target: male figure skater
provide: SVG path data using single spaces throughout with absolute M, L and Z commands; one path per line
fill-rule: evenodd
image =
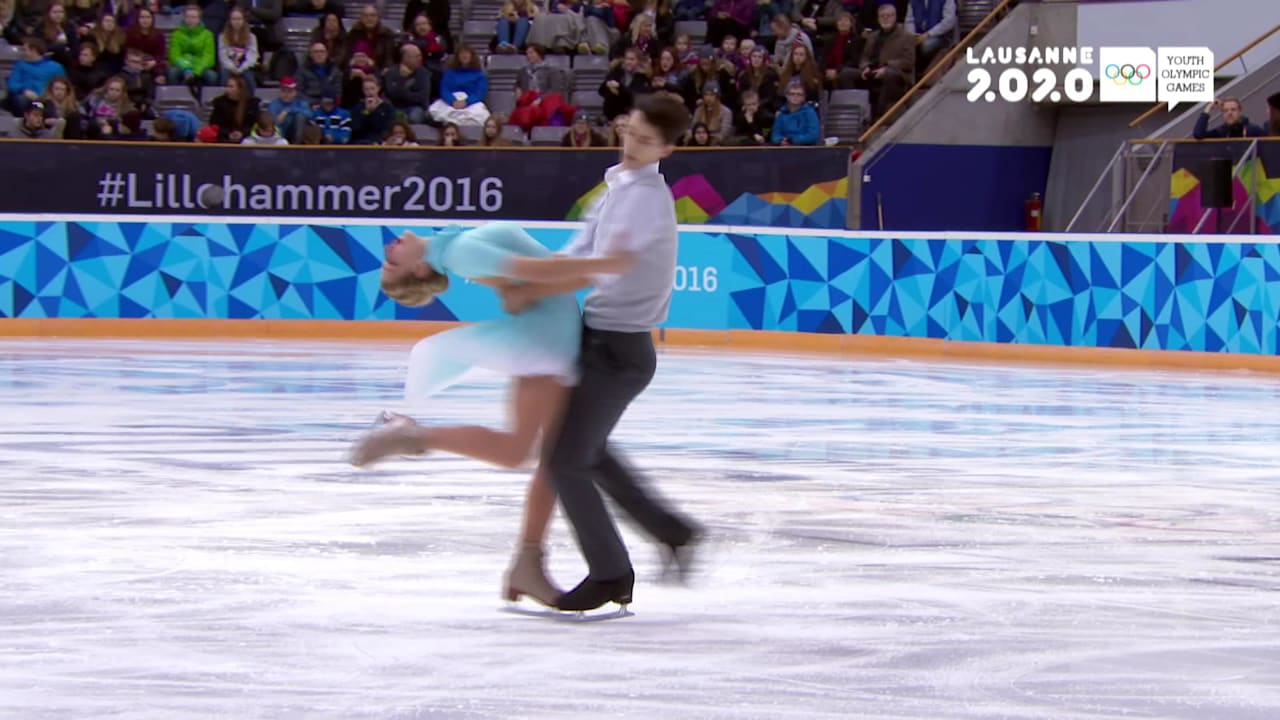
M 589 611 L 610 602 L 630 604 L 635 576 L 626 548 L 596 486 L 602 489 L 666 549 L 669 562 L 686 574 L 692 546 L 700 531 L 648 494 L 608 444 L 608 438 L 630 403 L 649 385 L 656 369 L 656 355 L 651 331 L 668 317 L 677 260 L 677 225 L 673 196 L 658 168 L 661 160 L 669 156 L 690 125 L 690 116 L 682 101 L 662 93 L 638 98 L 623 138 L 621 162 L 605 171 L 606 192 L 588 217 L 583 231 L 564 252 L 576 256 L 630 256 L 631 263 L 621 274 L 596 277 L 585 301 L 578 383 L 573 389 L 548 459 L 551 480 L 590 569 L 587 578 L 557 599 L 555 606 L 566 611 Z M 572 283 L 519 285 L 502 290 L 506 307 L 513 312 L 539 298 L 585 286 L 585 280 Z M 546 262 L 538 259 L 521 259 L 518 263 Z

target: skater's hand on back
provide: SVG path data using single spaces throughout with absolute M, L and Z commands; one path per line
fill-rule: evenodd
M 499 294 L 505 311 L 511 314 L 518 314 L 528 308 L 535 300 L 533 294 L 529 291 L 528 286 L 514 285 L 508 285 L 498 289 Z

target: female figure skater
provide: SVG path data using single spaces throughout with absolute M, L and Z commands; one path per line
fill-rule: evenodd
M 419 341 L 411 351 L 405 396 L 410 403 L 421 402 L 458 381 L 472 369 L 481 368 L 508 374 L 514 379 L 510 399 L 511 427 L 504 432 L 477 426 L 424 427 L 404 415 L 382 414 L 382 424 L 355 444 L 351 464 L 364 467 L 389 456 L 423 454 L 430 450 L 449 452 L 512 468 L 525 464 L 539 435 L 551 442 L 570 387 L 576 382 L 576 368 L 581 338 L 581 313 L 571 288 L 590 285 L 589 275 L 621 273 L 630 263 L 630 257 L 576 258 L 556 256 L 513 223 L 493 223 L 467 230 L 451 226 L 428 240 L 408 231 L 385 248 L 381 288 L 392 299 L 406 306 L 423 306 L 448 287 L 450 274 L 499 289 L 526 282 L 563 284 L 567 291 L 535 302 L 518 314 L 444 331 Z M 525 594 L 551 607 L 561 592 L 545 578 L 543 542 L 555 505 L 555 492 L 540 462 L 527 490 L 520 545 L 505 579 L 504 597 L 512 602 Z

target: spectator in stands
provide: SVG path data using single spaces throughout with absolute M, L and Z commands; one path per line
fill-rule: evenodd
M 504 135 L 504 122 L 502 118 L 498 116 L 490 116 L 485 122 L 482 132 L 480 145 L 487 147 L 509 147 L 513 145 L 512 141 Z
M 1197 119 L 1193 134 L 1194 139 L 1217 138 L 1249 138 L 1267 136 L 1267 129 L 1252 123 L 1243 114 L 1242 104 L 1238 98 L 1229 97 L 1221 100 L 1216 99 L 1211 103 L 1207 103 L 1203 111 Z M 1208 125 L 1210 113 L 1214 109 L 1221 109 L 1223 120 L 1222 124 L 1209 130 Z
M 64 4 L 68 22 L 76 31 L 77 36 L 81 38 L 88 36 L 92 31 L 99 18 L 100 12 L 97 0 L 69 0 Z
M 283 0 L 240 0 L 242 6 L 247 12 L 251 30 L 257 39 L 260 56 L 264 57 L 268 51 L 274 53 L 284 47 L 284 39 L 280 21 L 284 13 Z M 289 68 L 287 74 L 292 74 L 296 69 L 296 60 L 295 67 Z M 273 66 L 277 63 L 273 57 Z
M 892 0 L 880 0 L 878 11 L 879 28 L 867 38 L 860 64 L 858 85 L 869 91 L 872 100 L 873 114 L 877 117 L 881 116 L 900 99 L 915 81 L 916 40 L 897 20 L 897 10 Z
M 316 28 L 312 30 L 310 41 L 313 47 L 316 42 L 324 44 L 328 51 L 328 56 L 336 63 L 342 64 L 347 58 L 348 42 L 343 17 L 339 14 L 332 12 L 326 12 L 319 20 Z
M 692 123 L 704 125 L 711 137 L 711 144 L 720 145 L 732 135 L 732 129 L 733 111 L 727 108 L 722 104 L 720 99 L 721 87 L 719 83 L 713 80 L 703 85 L 701 102 L 693 114 Z
M 287 11 L 289 15 L 306 17 L 321 16 L 332 13 L 340 17 L 345 17 L 345 5 L 339 0 L 288 0 Z
M 607 139 L 609 147 L 621 147 L 622 143 L 622 138 L 625 133 L 629 119 L 629 115 L 625 115 L 616 116 L 610 126 L 609 133 Z
M 654 91 L 663 90 L 669 90 L 678 94 L 687 73 L 686 68 L 680 63 L 673 47 L 666 47 L 661 50 L 656 64 L 652 72 L 650 80 L 650 89 Z
M 145 70 L 152 74 L 154 80 L 158 85 L 165 82 L 167 70 L 166 60 L 167 56 L 165 34 L 155 28 L 155 14 L 147 8 L 139 8 L 136 18 L 125 34 L 125 50 L 134 49 L 143 54 L 143 65 Z
M 589 114 L 581 111 L 575 114 L 573 124 L 563 135 L 560 143 L 562 147 L 573 148 L 608 147 L 607 140 L 590 126 Z
M 126 92 L 133 106 L 141 113 L 144 119 L 154 119 L 155 113 L 153 109 L 156 98 L 156 88 L 153 75 L 145 70 L 142 53 L 134 48 L 126 52 L 125 66 L 120 74 L 126 85 Z
M 16 116 L 21 116 L 27 104 L 40 98 L 51 80 L 66 75 L 64 67 L 46 55 L 47 46 L 42 38 L 33 36 L 26 39 L 23 43 L 21 58 L 15 63 L 7 81 L 8 94 L 5 99 L 7 109 Z
M 815 107 L 807 101 L 804 87 L 798 83 L 791 83 L 786 90 L 786 103 L 776 116 L 771 134 L 771 142 L 775 145 L 817 145 L 820 139 L 820 121 Z
M 429 108 L 429 115 L 440 124 L 451 122 L 455 124 L 481 126 L 490 114 L 483 101 L 488 94 L 488 81 L 478 57 L 470 47 L 463 43 L 447 65 L 441 85 L 441 98 L 436 100 Z
M 631 25 L 628 33 L 622 35 L 610 50 L 609 56 L 612 61 L 621 58 L 628 49 L 634 48 L 640 52 L 639 57 L 646 60 L 645 65 L 657 58 L 661 45 L 654 35 L 654 22 L 650 16 L 642 14 L 635 17 Z
M 393 105 L 383 96 L 381 84 L 376 76 L 370 75 L 363 80 L 363 93 L 360 105 L 352 113 L 352 129 L 350 144 L 375 145 L 380 143 L 385 139 L 396 119 L 396 111 Z
M 267 109 L 273 116 L 275 125 L 279 128 L 282 135 L 292 143 L 296 143 L 300 138 L 301 131 L 312 114 L 312 105 L 300 95 L 296 78 L 286 76 L 280 80 L 279 96 L 271 100 Z
M 124 80 L 119 77 L 112 77 L 106 82 L 101 90 L 90 95 L 85 102 L 87 119 L 88 138 L 97 140 L 108 139 L 118 139 L 122 132 L 120 124 L 125 115 L 133 109 L 128 97 Z
M 418 139 L 409 123 L 402 121 L 396 121 L 392 125 L 385 138 L 381 144 L 385 147 L 419 147 Z
M 916 36 L 918 44 L 916 66 L 922 75 L 940 51 L 950 46 L 957 23 L 957 9 L 956 0 L 910 0 L 907 9 L 905 23 L 907 32 Z
M 751 38 L 755 43 L 770 49 L 774 46 L 776 39 L 773 28 L 773 16 L 780 14 L 790 16 L 793 6 L 793 0 L 756 0 L 751 29 Z M 745 49 L 742 50 L 744 56 L 749 56 L 749 52 Z
M 324 42 L 313 42 L 310 48 L 307 61 L 303 63 L 297 78 L 301 94 L 314 107 L 318 107 L 326 93 L 330 93 L 333 98 L 338 98 L 341 92 L 343 76 Z
M 643 12 L 650 14 L 654 17 L 655 29 L 655 34 L 664 48 L 673 44 L 675 36 L 675 18 L 672 6 L 673 0 L 643 0 L 645 8 Z M 757 1 L 752 0 L 753 4 Z
M 150 140 L 154 142 L 178 142 L 176 123 L 171 119 L 167 117 L 160 117 L 153 123 Z
M 206 85 L 216 85 L 219 81 L 216 69 L 215 37 L 213 33 L 202 24 L 202 13 L 199 5 L 189 4 L 184 10 L 183 23 L 169 34 L 168 82 L 172 84 L 185 83 L 191 89 L 193 97 L 200 98 L 201 88 Z
M 346 51 L 346 62 L 340 61 L 341 65 L 349 65 L 351 58 L 358 53 L 362 53 L 370 58 L 379 71 L 395 64 L 398 45 L 394 33 L 382 25 L 378 8 L 372 4 L 365 4 L 362 9 L 359 20 L 347 34 Z
M 676 40 L 673 46 L 678 60 L 687 70 L 691 70 L 699 64 L 700 60 L 700 55 L 698 51 L 693 48 L 691 37 L 686 33 L 677 34 Z
M 267 145 L 286 146 L 290 143 L 280 132 L 270 111 L 263 109 L 256 115 L 257 119 L 249 135 L 242 140 L 240 144 L 253 145 Z
M 673 13 L 675 21 L 698 21 L 705 20 L 708 7 L 708 0 L 677 0 Z
M 12 46 L 20 46 L 25 38 L 36 35 L 39 24 L 47 10 L 47 6 L 38 1 L 24 0 L 4 0 L 0 5 L 0 21 L 3 27 L 5 40 Z
M 126 35 L 124 30 L 119 27 L 118 22 L 114 15 L 104 15 L 92 28 L 87 38 L 97 46 L 99 54 L 99 59 L 111 74 L 119 73 L 124 68 Z
M 351 57 L 343 79 L 342 89 L 340 95 L 340 104 L 354 114 L 360 107 L 363 97 L 363 83 L 366 76 L 378 76 L 380 72 L 374 60 L 364 53 L 357 51 Z
M 98 8 L 100 16 L 111 15 L 116 18 L 118 26 L 126 30 L 136 21 L 137 11 L 144 7 L 144 3 L 137 3 L 133 0 L 102 0 Z
M 396 111 L 403 112 L 411 124 L 421 124 L 426 122 L 427 115 L 426 110 L 431 101 L 431 76 L 423 66 L 423 59 L 421 51 L 417 45 L 410 43 L 402 45 L 399 63 L 385 72 L 383 79 L 387 98 Z
M 640 51 L 635 48 L 629 48 L 624 54 L 621 60 L 614 63 L 597 91 L 603 99 L 603 113 L 606 119 L 611 120 L 618 115 L 630 112 L 636 96 L 650 91 L 650 77 L 642 71 Z
M 1280 137 L 1280 91 L 1268 97 L 1267 99 L 1269 119 L 1269 129 L 1271 135 Z
M 547 0 L 547 10 L 538 14 L 537 21 L 531 24 L 526 39 L 525 51 L 531 46 L 536 45 L 545 50 L 565 53 L 575 51 L 582 54 L 590 54 L 590 47 L 585 40 L 585 20 L 582 10 L 581 0 Z
M 855 20 L 851 13 L 841 11 L 838 16 L 835 32 L 827 36 L 822 50 L 823 80 L 825 87 L 829 89 L 847 89 L 856 87 L 858 80 L 864 39 L 856 32 Z
M 73 61 L 78 40 L 77 30 L 69 20 L 64 5 L 58 0 L 54 0 L 48 7 L 47 11 L 40 24 L 39 33 L 46 43 L 47 50 L 54 60 L 66 67 L 70 66 Z
M 85 97 L 102 87 L 108 78 L 112 75 L 98 57 L 97 47 L 91 41 L 79 45 L 77 62 L 67 69 L 67 76 L 70 80 L 78 96 Z
M 345 109 L 338 106 L 337 101 L 337 92 L 327 87 L 322 93 L 321 100 L 313 115 L 313 123 L 322 131 L 322 140 L 324 144 L 348 144 L 351 134 L 351 114 Z
M 688 135 L 681 145 L 685 147 L 712 147 L 719 144 L 711 134 L 706 124 L 701 122 L 696 122 L 692 127 Z
M 763 106 L 760 97 L 754 91 L 746 90 L 741 95 L 742 108 L 734 115 L 733 136 L 726 144 L 745 146 L 761 146 L 769 143 L 774 120 L 773 113 Z
M 221 82 L 226 83 L 229 78 L 235 76 L 243 79 L 250 94 L 256 93 L 256 79 L 253 71 L 258 65 L 260 56 L 257 38 L 250 30 L 245 12 L 239 7 L 232 7 L 228 14 L 227 22 L 219 39 L 218 46 L 219 67 Z
M 509 0 L 502 7 L 498 18 L 496 22 L 494 50 L 499 53 L 512 54 L 522 51 L 525 46 L 531 26 L 531 22 L 536 13 L 536 7 L 527 0 Z
M 730 34 L 724 36 L 717 51 L 717 57 L 723 66 L 730 70 L 735 76 L 745 68 L 747 63 L 746 57 L 739 50 L 739 42 L 736 36 Z
M 798 0 L 790 14 L 793 23 L 809 36 L 815 46 L 825 44 L 829 36 L 836 32 L 839 13 L 846 11 L 842 0 Z
M 800 28 L 795 26 L 787 15 L 776 14 L 772 22 L 772 28 L 776 38 L 774 48 L 773 60 L 776 65 L 781 66 L 791 57 L 791 50 L 794 45 L 799 44 L 803 45 L 809 49 L 811 55 L 813 55 L 813 44 L 810 38 Z
M 437 33 L 442 41 L 444 54 L 454 51 L 454 39 L 450 30 L 451 12 L 450 0 L 409 0 L 405 10 L 402 26 L 404 32 L 418 34 L 418 27 L 417 18 L 424 15 L 429 20 L 431 28 Z M 431 59 L 431 52 L 424 52 L 424 57 Z
M 605 33 L 604 48 L 594 43 L 590 49 L 593 54 L 602 55 L 607 54 L 614 38 L 619 35 L 617 16 L 614 12 L 612 0 L 582 0 L 581 4 L 584 23 L 596 27 L 592 31 L 591 38 L 598 38 L 598 29 L 603 28 Z
M 224 93 L 214 98 L 208 124 L 217 129 L 217 141 L 221 143 L 239 144 L 249 135 L 261 109 L 259 100 L 250 93 L 247 84 L 242 76 L 233 75 L 228 79 Z
M 465 144 L 460 129 L 458 125 L 450 122 L 445 124 L 440 132 L 439 141 L 439 146 L 444 147 L 460 147 Z
M 303 130 L 300 145 L 314 146 L 326 144 L 326 137 L 321 128 L 315 125 L 308 125 Z
M 706 15 L 706 43 L 713 47 L 719 47 L 726 35 L 737 37 L 749 37 L 749 28 L 755 16 L 755 0 L 712 0 Z
M 800 82 L 805 88 L 808 102 L 815 103 L 820 103 L 823 84 L 823 78 L 822 73 L 808 49 L 802 45 L 794 45 L 789 58 L 779 73 L 779 84 L 785 88 L 794 82 Z
M 721 64 L 716 55 L 716 51 L 709 47 L 703 47 L 699 55 L 700 59 L 699 64 L 686 78 L 680 92 L 690 112 L 695 111 L 704 94 L 704 86 L 709 82 L 715 82 L 720 89 L 719 96 L 722 103 L 732 108 L 738 107 L 736 87 L 732 73 Z
M 406 35 L 405 41 L 417 46 L 423 59 L 423 65 L 438 85 L 438 76 L 443 72 L 443 62 L 446 56 L 446 45 L 445 41 L 435 28 L 428 16 L 424 13 L 420 13 L 414 20 L 411 32 Z M 433 92 L 439 89 L 433 86 Z
M 542 45 L 535 43 L 529 43 L 525 50 L 526 63 L 517 71 L 515 86 L 518 95 L 527 92 L 544 93 L 565 90 L 558 86 L 558 68 L 546 62 L 547 49 Z
M 783 102 L 778 94 L 778 69 L 772 62 L 768 52 L 763 46 L 756 46 L 749 56 L 747 68 L 738 76 L 737 87 L 744 97 L 748 91 L 755 93 L 761 107 L 772 112 Z
M 18 137 L 25 139 L 54 139 L 60 136 L 56 123 L 52 127 L 46 123 L 44 103 L 37 100 L 29 103 L 22 116 L 22 121 L 19 127 Z
M 62 139 L 75 140 L 84 138 L 83 115 L 81 105 L 69 80 L 65 77 L 56 77 L 49 82 L 45 93 L 41 100 L 44 105 L 45 119 L 56 118 L 62 122 L 61 135 Z

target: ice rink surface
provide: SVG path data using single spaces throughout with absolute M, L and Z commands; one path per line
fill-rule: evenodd
M 514 543 L 527 475 L 445 455 L 400 460 L 364 472 L 346 465 L 345 452 L 381 409 L 399 409 L 408 345 L 52 340 L 0 340 L 0 719 L 415 718 L 1277 718 L 1280 703 L 1280 380 L 1255 373 L 1196 373 L 662 352 L 656 381 L 625 418 L 615 438 L 665 495 L 710 529 L 696 577 L 688 588 L 658 584 L 655 546 L 627 527 L 638 577 L 632 618 L 596 623 L 569 623 L 503 613 L 499 586 Z M 503 422 L 504 379 L 480 375 L 414 413 L 425 422 Z M 550 544 L 550 571 L 563 586 L 575 585 L 585 570 L 571 535 L 558 515 Z

